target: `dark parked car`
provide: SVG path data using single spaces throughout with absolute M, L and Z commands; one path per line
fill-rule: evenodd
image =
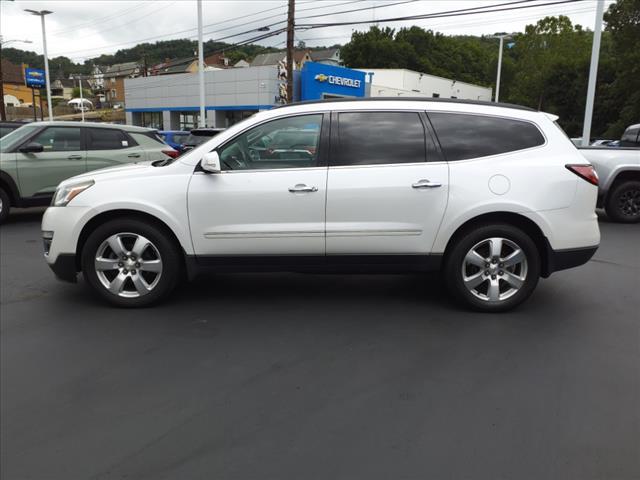
M 189 136 L 184 140 L 183 147 L 183 152 L 194 148 L 205 142 L 219 133 L 225 130 L 224 128 L 198 128 L 190 131 Z
M 26 124 L 23 122 L 18 122 L 6 121 L 4 122 L 0 122 L 0 138 L 4 136 L 12 131 Z

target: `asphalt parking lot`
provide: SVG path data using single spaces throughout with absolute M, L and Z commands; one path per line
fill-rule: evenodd
M 542 282 L 530 300 L 515 312 L 496 316 L 465 312 L 447 299 L 436 276 L 356 276 L 276 274 L 210 276 L 181 288 L 173 298 L 160 307 L 142 310 L 116 310 L 98 301 L 81 282 L 76 286 L 56 281 L 42 258 L 39 225 L 41 210 L 18 212 L 0 229 L 1 421 L 2 479 L 134 479 L 287 478 L 588 479 L 639 479 L 640 471 L 640 225 L 617 225 L 601 220 L 602 244 L 594 259 L 581 268 L 557 273 Z

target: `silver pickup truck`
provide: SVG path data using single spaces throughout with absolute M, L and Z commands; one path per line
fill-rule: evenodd
M 598 206 L 604 208 L 609 218 L 614 221 L 628 223 L 640 222 L 640 124 L 630 126 L 626 129 L 617 147 L 584 147 L 578 148 L 584 157 L 594 166 L 599 177 L 599 187 Z

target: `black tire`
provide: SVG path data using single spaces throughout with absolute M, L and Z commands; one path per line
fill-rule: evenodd
M 457 236 L 446 252 L 443 273 L 448 290 L 456 300 L 475 310 L 485 312 L 500 312 L 512 309 L 527 299 L 536 287 L 540 276 L 540 255 L 534 242 L 525 232 L 509 224 L 490 224 L 476 227 L 468 230 Z M 511 266 L 498 262 L 494 264 L 490 258 L 491 238 L 504 238 L 502 251 L 505 258 L 516 251 L 514 245 L 522 251 L 526 262 Z M 473 248 L 477 248 L 483 263 L 481 267 L 465 262 L 465 257 Z M 465 284 L 463 275 L 467 275 L 470 281 L 475 274 L 479 283 L 472 292 Z M 497 286 L 497 301 L 491 301 L 489 286 L 494 282 Z M 524 279 L 518 289 L 510 285 L 515 280 L 511 273 Z
M 105 223 L 94 230 L 87 239 L 81 253 L 81 263 L 83 275 L 87 282 L 99 296 L 116 306 L 133 308 L 153 305 L 169 295 L 181 277 L 182 261 L 179 248 L 164 229 L 138 219 L 115 219 Z M 143 255 L 136 260 L 140 263 L 136 264 L 133 258 L 129 258 L 119 266 L 115 264 L 115 269 L 106 270 L 100 277 L 95 264 L 97 255 L 110 261 L 123 260 L 104 244 L 112 235 L 120 235 L 124 251 L 131 252 L 136 236 L 142 236 L 150 242 L 143 253 L 150 258 L 143 259 Z M 114 281 L 116 276 L 130 277 L 124 280 L 121 294 L 113 294 L 102 281 Z M 138 290 L 134 282 L 134 275 L 137 282 L 144 278 L 147 285 L 152 285 L 152 289 L 142 295 L 130 297 L 120 295 L 135 295 Z M 161 262 L 161 271 L 157 280 L 154 272 L 146 271 L 139 264 L 148 264 L 157 259 Z
M 9 197 L 6 191 L 2 188 L 0 188 L 0 224 L 4 223 L 7 218 L 8 218 L 10 211 L 11 206 Z
M 635 223 L 640 222 L 640 180 L 628 180 L 618 184 L 610 191 L 606 202 L 605 209 L 608 217 L 613 221 L 623 223 Z

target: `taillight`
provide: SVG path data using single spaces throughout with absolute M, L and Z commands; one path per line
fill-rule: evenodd
M 592 165 L 576 164 L 568 164 L 564 166 L 570 171 L 582 178 L 593 185 L 598 186 L 599 180 L 597 173 Z
M 162 152 L 163 153 L 168 156 L 172 158 L 176 158 L 179 156 L 179 152 L 174 149 L 163 149 Z

